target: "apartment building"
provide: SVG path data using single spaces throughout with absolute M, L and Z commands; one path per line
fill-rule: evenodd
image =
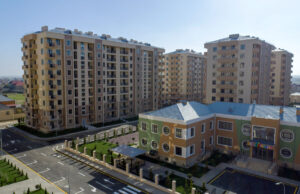
M 289 103 L 289 99 L 291 87 L 292 82 L 291 84 L 292 62 L 293 54 L 285 50 L 281 49 L 276 49 L 272 51 L 271 58 L 271 69 L 270 73 L 271 79 L 270 100 L 270 104 L 275 105 L 288 105 Z
M 255 101 L 259 104 L 268 104 L 270 95 L 270 71 L 271 51 L 276 48 L 272 45 L 256 37 L 246 36 L 242 36 L 238 34 L 231 34 L 229 37 L 214 41 L 205 43 L 205 47 L 207 50 L 207 72 L 206 97 L 205 102 L 210 103 L 218 101 L 245 103 L 251 103 Z
M 213 150 L 218 150 L 224 153 L 229 153 L 242 154 L 251 157 L 276 163 L 279 165 L 286 165 L 291 168 L 300 169 L 300 109 L 293 107 L 276 106 L 253 104 L 222 102 L 217 102 L 207 105 L 196 102 L 186 102 L 173 105 L 154 111 L 140 114 L 138 127 L 140 147 L 147 151 L 156 150 L 158 154 L 159 159 L 179 166 L 190 167 L 196 163 Z
M 205 56 L 192 50 L 187 50 L 177 49 L 176 51 L 168 53 L 164 55 L 164 61 L 162 71 L 163 76 L 162 80 L 162 100 L 163 105 L 168 105 L 177 103 L 181 100 L 185 100 L 196 101 L 202 102 L 204 97 L 205 77 L 205 63 L 206 61 Z
M 25 85 L 24 84 L 26 100 L 25 104 L 26 112 L 26 117 L 25 121 L 28 126 L 34 128 L 47 132 L 61 129 L 72 128 L 87 124 L 107 122 L 124 118 L 132 117 L 142 112 L 158 109 L 159 86 L 158 71 L 164 49 L 152 46 L 149 44 L 123 38 L 113 38 L 108 35 L 104 35 L 99 36 L 90 32 L 84 33 L 76 29 L 74 31 L 61 28 L 56 28 L 49 31 L 47 26 L 43 26 L 41 31 L 25 35 L 22 39 L 23 65 Z

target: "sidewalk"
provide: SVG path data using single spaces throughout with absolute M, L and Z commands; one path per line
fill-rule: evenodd
M 139 189 L 143 190 L 149 193 L 162 194 L 166 193 L 160 190 L 150 186 L 149 185 L 142 182 L 136 180 L 130 177 L 110 169 L 106 167 L 87 159 L 78 155 L 76 155 L 68 151 L 64 150 L 57 150 L 58 152 L 63 154 L 68 157 L 73 159 L 74 160 L 81 162 L 90 167 L 95 169 L 97 171 L 108 176 L 110 176 L 115 179 L 119 181 L 125 183 L 123 184 L 128 184 L 138 188 Z
M 23 194 L 24 191 L 27 191 L 28 187 L 29 187 L 31 191 L 32 191 L 36 190 L 35 186 L 38 184 L 41 184 L 42 188 L 46 188 L 49 193 L 62 194 L 66 194 L 66 192 L 65 192 L 49 181 L 43 177 L 42 177 L 37 173 L 17 159 L 15 157 L 8 154 L 6 154 L 0 158 L 4 158 L 4 157 L 14 164 L 21 170 L 28 175 L 28 179 L 27 180 L 0 187 L 0 193 L 11 194 L 14 192 L 17 194 Z

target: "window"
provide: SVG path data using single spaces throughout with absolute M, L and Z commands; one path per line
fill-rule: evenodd
M 8 111 L 6 111 L 6 115 L 10 115 L 10 112 Z
M 147 145 L 147 139 L 143 138 L 141 141 L 142 145 L 145 146 Z
M 260 142 L 264 142 L 266 144 L 275 144 L 275 128 L 272 128 L 260 126 L 255 126 L 253 125 L 252 133 L 253 140 L 259 141 Z
M 243 43 L 241 46 L 240 44 L 240 49 L 243 50 L 245 49 L 245 45 Z
M 147 126 L 146 123 L 142 122 L 142 130 L 146 131 Z
M 294 139 L 294 134 L 292 130 L 286 129 L 284 129 L 280 131 L 280 137 L 282 141 L 287 142 L 292 142 Z
M 178 138 L 182 138 L 182 129 L 178 128 L 176 128 L 175 136 Z
M 222 121 L 218 121 L 218 129 L 225 130 L 232 130 L 232 123 L 230 122 Z
M 232 147 L 232 138 L 222 137 L 223 136 L 218 136 L 217 140 L 217 144 L 220 145 L 224 146 L 228 146 Z
M 201 133 L 204 134 L 205 132 L 205 124 L 204 122 L 201 126 Z
M 190 137 L 194 137 L 195 135 L 195 128 L 193 126 L 190 130 Z
M 40 41 L 41 44 L 43 44 L 43 38 L 41 38 Z
M 281 148 L 280 151 L 280 155 L 284 158 L 291 158 L 292 156 L 292 152 L 290 148 L 284 147 L 286 148 Z
M 189 153 L 190 157 L 192 155 L 194 155 L 195 151 L 195 145 L 191 145 L 189 148 Z
M 170 131 L 170 129 L 169 128 L 165 126 L 163 129 L 164 136 L 165 135 L 169 135 Z
M 201 149 L 204 150 L 205 148 L 205 140 L 203 140 L 205 139 L 201 140 Z
M 164 143 L 162 147 L 165 152 L 169 152 L 170 147 L 169 146 L 167 143 Z
M 251 125 L 249 124 L 244 124 L 242 127 L 242 131 L 243 135 L 248 136 L 250 136 L 251 132 Z
M 242 143 L 242 148 L 245 150 L 249 150 L 250 148 L 249 144 L 248 144 L 247 140 L 243 140 Z
M 182 148 L 180 147 L 175 146 L 175 154 L 178 156 L 182 156 Z
M 213 52 L 216 52 L 217 51 L 217 47 L 213 47 Z
M 152 133 L 158 133 L 158 126 L 154 124 L 152 124 Z
M 69 40 L 67 40 L 66 43 L 67 46 L 70 46 L 71 45 L 71 41 Z
M 71 56 L 71 51 L 69 50 L 67 50 L 67 56 Z
M 213 136 L 210 136 L 209 143 L 211 146 L 213 143 Z
M 209 127 L 212 131 L 214 126 L 213 125 L 213 121 L 210 121 L 210 126 Z
M 158 146 L 156 141 L 153 141 L 151 142 L 151 146 L 153 149 L 157 149 L 157 145 Z

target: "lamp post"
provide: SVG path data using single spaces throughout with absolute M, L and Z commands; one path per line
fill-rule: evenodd
M 285 184 L 281 182 L 274 183 L 277 185 L 283 185 L 284 190 L 284 194 L 285 194 Z

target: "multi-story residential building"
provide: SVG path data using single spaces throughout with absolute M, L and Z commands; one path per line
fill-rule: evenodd
M 205 43 L 205 47 L 207 50 L 207 64 L 206 99 L 206 103 L 211 103 L 217 101 L 247 103 L 251 103 L 255 101 L 259 104 L 269 104 L 270 78 L 270 71 L 271 51 L 276 47 L 256 37 L 246 36 L 242 36 L 238 34 L 233 34 L 226 38 L 210 42 Z
M 275 105 L 288 105 L 289 103 L 289 97 L 291 89 L 291 84 L 292 62 L 293 54 L 288 52 L 288 51 L 281 49 L 276 49 L 272 51 L 271 60 L 271 69 L 270 73 L 271 79 L 270 100 L 270 104 Z
M 196 102 L 188 102 L 184 103 L 180 103 L 154 111 L 140 114 L 138 127 L 139 135 L 140 148 L 149 151 L 156 150 L 160 159 L 177 165 L 189 167 L 204 156 L 209 151 L 217 149 L 225 153 L 243 154 L 258 159 L 274 162 L 280 165 L 285 164 L 293 168 L 300 169 L 300 109 L 293 107 L 274 106 L 266 105 L 237 103 L 223 102 L 217 102 L 207 105 Z
M 164 57 L 163 69 L 162 94 L 163 105 L 167 105 L 174 104 L 181 100 L 189 100 L 202 102 L 204 97 L 205 75 L 205 63 L 206 61 L 205 56 L 200 53 L 196 53 L 195 51 L 186 49 L 187 50 L 177 49 L 179 50 L 165 54 Z
M 81 125 L 106 122 L 134 116 L 141 112 L 158 109 L 158 104 L 159 89 L 158 68 L 164 49 L 152 46 L 149 44 L 123 38 L 112 38 L 108 35 L 99 36 L 91 32 L 83 33 L 75 29 L 74 31 L 58 28 L 51 30 L 46 26 L 40 31 L 26 35 L 22 38 L 23 66 L 24 72 L 26 103 L 25 102 L 26 114 L 26 124 L 31 127 L 47 132 L 54 130 L 78 127 Z

